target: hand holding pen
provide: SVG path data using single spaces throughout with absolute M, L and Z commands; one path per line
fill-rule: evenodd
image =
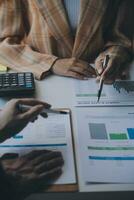
M 29 98 L 25 98 L 23 99 L 13 99 L 7 102 L 0 112 L 0 142 L 2 142 L 18 133 L 30 122 L 32 122 L 37 119 L 38 115 L 42 112 L 44 108 L 49 109 L 51 106 L 48 104 L 44 102 L 34 99 Z M 29 107 L 31 108 L 24 112 L 21 112 L 19 109 L 19 105 L 31 106 Z
M 40 115 L 44 117 L 47 117 L 47 113 L 60 114 L 67 114 L 68 112 L 63 111 L 59 111 L 50 109 L 51 107 L 51 105 L 42 101 L 37 100 L 35 99 L 27 98 L 24 98 L 20 99 L 13 99 L 6 103 L 6 104 L 0 111 L 0 142 L 2 142 L 20 132 L 29 122 L 33 122 L 37 119 L 38 115 Z
M 98 94 L 98 101 L 96 102 L 99 102 L 101 95 L 103 87 L 104 82 L 104 78 L 102 77 L 101 76 L 100 80 Z M 109 55 L 106 55 L 103 62 L 102 67 L 103 70 L 101 74 L 99 75 L 101 75 L 106 68 L 108 64 L 110 56 L 109 58 Z

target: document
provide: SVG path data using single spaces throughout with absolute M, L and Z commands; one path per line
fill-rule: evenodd
M 63 173 L 59 179 L 54 183 L 57 184 L 69 184 L 76 183 L 74 160 L 72 141 L 70 118 L 69 110 L 68 109 L 68 114 L 49 114 L 48 118 L 44 118 L 40 116 L 39 117 L 34 123 L 29 123 L 27 127 L 23 129 L 20 133 L 12 138 L 5 141 L 4 143 L 0 144 L 0 153 L 1 155 L 5 153 L 14 152 L 18 153 L 21 155 L 33 150 L 44 149 L 53 150 L 62 152 L 63 158 L 64 160 Z
M 115 106 L 126 105 L 134 105 L 134 81 L 128 80 L 123 81 L 119 80 L 114 82 L 114 84 L 110 85 L 103 84 L 103 89 L 101 95 L 100 100 L 101 101 L 97 102 L 97 98 L 99 86 L 99 82 L 98 84 L 95 79 L 92 78 L 88 80 L 73 80 L 74 82 L 74 101 L 75 106 L 110 106 L 117 105 Z
M 84 180 L 85 184 L 94 183 L 134 183 L 134 107 L 91 107 L 87 108 L 83 107 L 83 108 L 76 108 L 77 126 L 77 134 L 76 141 L 77 145 L 76 149 L 77 155 L 78 174 L 82 174 L 79 178 Z

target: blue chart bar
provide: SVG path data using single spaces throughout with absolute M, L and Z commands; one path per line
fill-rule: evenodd
M 23 139 L 23 135 L 16 135 L 12 138 L 17 139 Z
M 67 144 L 66 143 L 63 143 L 59 144 L 33 144 L 19 145 L 0 145 L 0 148 L 16 148 L 29 147 L 27 148 L 32 147 L 54 147 L 55 146 L 56 147 L 61 146 L 59 147 L 63 146 L 67 146 Z
M 111 157 L 107 156 L 109 157 L 105 156 L 89 156 L 89 159 L 94 160 L 134 160 L 134 157 Z
M 134 128 L 127 128 L 128 136 L 129 134 L 129 139 L 134 139 Z

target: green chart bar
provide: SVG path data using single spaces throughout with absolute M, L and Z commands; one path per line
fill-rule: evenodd
M 111 140 L 124 140 L 128 139 L 127 136 L 127 134 L 125 133 L 110 133 L 109 135 Z
M 88 146 L 88 149 L 91 150 L 108 150 L 112 151 L 121 150 L 134 150 L 134 147 L 98 147 L 92 146 Z

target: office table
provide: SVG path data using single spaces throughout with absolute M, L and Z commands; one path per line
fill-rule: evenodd
M 77 141 L 75 140 L 76 138 L 76 122 L 75 109 L 73 99 L 73 79 L 71 78 L 62 77 L 54 75 L 53 75 L 46 78 L 45 79 L 45 80 L 39 82 L 39 81 L 36 82 L 37 90 L 36 97 L 49 103 L 55 108 L 70 108 L 72 112 L 72 116 L 73 132 L 75 147 L 76 159 L 77 161 L 77 144 L 76 146 Z M 134 184 L 90 184 L 85 187 L 85 184 L 81 178 L 82 174 L 79 173 L 80 170 L 79 170 L 77 166 L 78 174 L 79 190 L 82 191 L 90 191 L 94 192 L 99 191 L 133 191 L 134 189 Z M 130 79 L 133 80 L 134 80 L 134 62 L 133 62 L 130 67 L 131 72 L 130 75 Z
M 40 81 L 36 81 L 36 94 L 35 96 L 37 99 L 45 101 L 49 103 L 55 108 L 70 108 L 72 113 L 73 134 L 74 138 L 76 157 L 77 159 L 77 153 L 75 137 L 76 133 L 75 134 L 76 127 L 75 129 L 76 123 L 75 108 L 73 105 L 73 79 L 71 78 L 62 77 L 54 75 L 45 78 L 44 80 Z M 86 187 L 85 191 L 90 191 L 94 192 L 98 191 L 115 191 L 134 190 L 134 184 L 91 184 Z M 68 187 L 64 186 L 60 186 L 58 190 L 56 185 L 55 187 L 51 188 L 53 191 L 70 191 L 77 190 L 77 186 L 75 185 L 71 185 Z M 79 190 L 83 192 L 84 184 L 85 184 L 81 179 L 81 174 L 78 173 L 79 186 Z M 134 79 L 134 64 L 133 62 L 131 69 L 131 75 L 130 79 Z M 5 100 L 1 99 L 1 104 L 5 102 Z M 77 167 L 77 169 L 79 173 L 79 169 Z
M 53 193 L 41 194 L 33 195 L 29 198 L 26 200 L 41 200 L 45 199 L 54 200 L 63 200 L 61 199 L 69 200 L 67 199 L 74 200 L 89 200 L 87 199 L 96 200 L 114 200 L 112 199 L 119 200 L 128 200 L 134 199 L 134 192 L 129 192 L 129 189 L 130 190 L 134 190 L 134 185 L 132 184 L 123 185 L 115 184 L 117 185 L 112 184 L 108 185 L 104 184 L 95 184 L 88 187 L 86 189 L 93 192 L 79 193 Z M 52 106 L 57 108 L 60 107 L 66 108 L 70 108 L 72 112 L 73 129 L 74 139 L 75 137 L 75 109 L 73 105 L 73 88 L 72 79 L 70 78 L 54 76 L 49 76 L 51 77 L 48 77 L 44 80 L 40 82 L 37 81 L 37 93 L 36 97 L 49 103 L 53 105 Z M 134 79 L 134 67 L 131 70 L 130 79 Z M 79 179 L 79 184 L 82 189 L 84 183 L 80 180 Z M 113 191 L 117 191 L 117 190 L 121 192 L 110 192 Z M 128 191 L 124 192 L 122 192 L 126 190 L 128 190 Z M 133 62 L 132 66 L 134 66 Z

